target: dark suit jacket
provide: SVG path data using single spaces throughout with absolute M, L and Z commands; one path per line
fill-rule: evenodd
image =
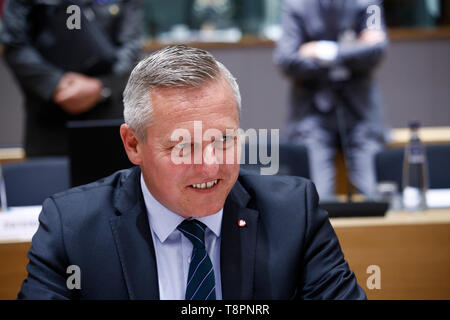
M 248 172 L 242 172 L 225 202 L 221 238 L 221 275 L 223 299 L 365 299 L 365 294 L 359 286 L 341 251 L 338 240 L 329 222 L 326 212 L 318 208 L 318 198 L 313 184 L 306 179 L 295 177 L 261 176 Z M 18 299 L 159 299 L 158 279 L 155 253 L 140 185 L 140 170 L 138 166 L 114 174 L 106 179 L 52 196 L 44 202 L 40 219 L 40 226 L 34 237 L 29 253 L 28 278 L 24 281 Z M 68 265 L 78 265 L 81 271 L 81 290 L 69 290 L 66 285 Z M 238 227 L 238 219 L 245 219 L 247 224 L 244 228 Z
M 349 117 L 358 121 L 365 121 L 369 124 L 373 124 L 376 131 L 381 134 L 383 129 L 382 125 L 381 103 L 378 90 L 374 83 L 372 78 L 374 70 L 382 58 L 388 43 L 384 41 L 374 46 L 362 45 L 357 45 L 349 43 L 339 45 L 337 60 L 332 66 L 326 66 L 314 60 L 302 58 L 298 54 L 299 47 L 306 42 L 324 40 L 337 41 L 344 31 L 352 31 L 358 36 L 361 31 L 367 27 L 367 21 L 371 14 L 367 9 L 370 5 L 377 5 L 382 10 L 381 2 L 377 0 L 333 0 L 338 9 L 338 19 L 334 22 L 327 18 L 319 0 L 284 0 L 282 11 L 282 19 L 283 35 L 277 43 L 274 58 L 275 62 L 290 79 L 292 84 L 289 99 L 292 120 L 298 120 L 317 111 L 315 98 L 320 93 L 324 99 L 329 99 L 331 104 L 338 102 Z M 330 76 L 330 68 L 336 66 L 345 67 L 349 72 L 349 78 L 344 81 L 335 81 Z M 385 27 L 382 13 L 380 17 L 381 29 Z

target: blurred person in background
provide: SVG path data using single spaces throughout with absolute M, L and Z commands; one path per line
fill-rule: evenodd
M 142 44 L 140 0 L 80 0 L 76 1 L 56 0 L 7 0 L 4 7 L 3 20 L 3 29 L 0 35 L 4 48 L 3 56 L 18 81 L 23 92 L 25 103 L 25 150 L 27 156 L 67 155 L 68 150 L 66 122 L 72 120 L 123 118 L 122 92 L 129 74 L 139 56 Z
M 369 197 L 373 196 L 376 184 L 375 179 L 374 156 L 383 146 L 385 138 L 379 93 L 373 79 L 373 74 L 382 58 L 388 43 L 381 3 L 373 0 L 287 0 L 283 2 L 282 17 L 283 34 L 277 44 L 274 56 L 275 61 L 290 79 L 292 84 L 289 99 L 291 114 L 287 130 L 287 140 L 292 143 L 305 144 L 308 150 L 312 178 L 322 199 L 335 197 L 335 162 L 336 151 L 340 146 L 343 151 L 350 180 L 359 191 Z

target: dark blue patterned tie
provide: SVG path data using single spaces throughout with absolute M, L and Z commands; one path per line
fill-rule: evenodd
M 176 228 L 193 243 L 193 248 L 187 281 L 185 299 L 188 300 L 216 300 L 215 289 L 215 279 L 213 266 L 205 247 L 205 230 L 206 226 L 198 220 L 185 220 Z

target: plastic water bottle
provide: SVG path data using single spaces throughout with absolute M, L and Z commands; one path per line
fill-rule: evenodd
M 409 126 L 410 128 L 410 138 L 409 142 L 405 148 L 403 167 L 403 206 L 406 211 L 415 212 L 423 211 L 427 208 L 426 199 L 426 193 L 428 186 L 427 164 L 425 148 L 418 134 L 418 130 L 420 126 L 419 122 L 411 122 Z

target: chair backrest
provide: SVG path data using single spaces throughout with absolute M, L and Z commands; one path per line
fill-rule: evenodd
M 308 154 L 307 150 L 305 146 L 296 144 L 280 143 L 279 146 L 279 166 L 278 175 L 286 175 L 299 176 L 307 178 L 310 178 L 310 172 Z M 259 145 L 255 148 L 257 163 L 255 164 L 251 164 L 249 150 L 252 150 L 249 144 L 245 144 L 245 162 L 240 166 L 243 168 L 249 170 L 258 170 L 262 167 L 268 167 L 272 164 L 262 164 L 259 155 Z M 267 156 L 273 158 L 271 152 L 271 147 L 270 143 L 267 147 Z
M 70 186 L 69 161 L 67 157 L 44 157 L 40 158 L 30 158 L 23 162 L 3 165 L 3 174 L 5 183 L 7 202 L 8 206 L 18 206 L 41 205 L 44 200 L 55 193 L 68 189 Z
M 426 153 L 428 164 L 429 188 L 433 189 L 438 188 L 450 188 L 450 145 L 430 145 L 426 147 Z M 402 176 L 404 153 L 404 148 L 396 148 L 380 151 L 375 158 L 376 176 L 378 182 L 385 181 L 391 181 L 396 182 L 400 190 L 402 183 Z

